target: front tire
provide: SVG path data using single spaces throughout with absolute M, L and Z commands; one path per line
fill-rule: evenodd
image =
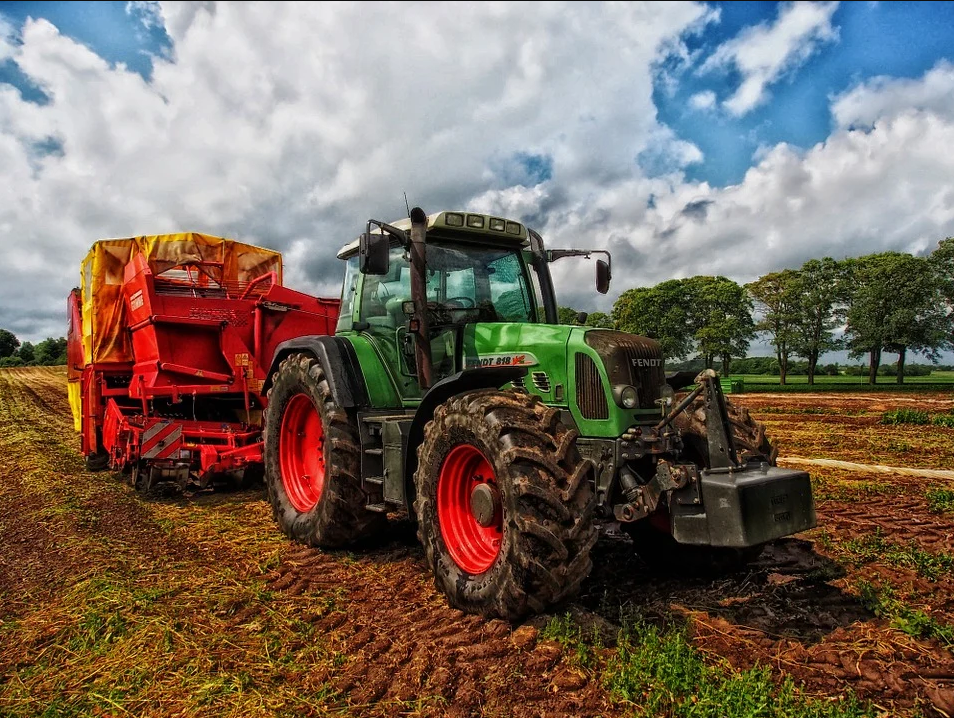
M 307 354 L 293 354 L 281 362 L 269 393 L 264 422 L 264 458 L 267 489 L 274 516 L 282 531 L 291 538 L 311 546 L 340 547 L 374 534 L 386 524 L 385 516 L 367 511 L 368 497 L 360 485 L 360 442 L 354 414 L 335 403 L 323 369 L 317 359 Z
M 640 521 L 621 525 L 633 540 L 636 552 L 645 562 L 656 570 L 666 572 L 673 571 L 688 572 L 695 575 L 719 575 L 741 570 L 760 556 L 764 548 L 764 544 L 742 549 L 679 544 L 669 532 L 670 519 L 668 509 L 660 507 L 655 514 Z M 775 466 L 778 450 L 767 437 L 764 425 L 754 419 L 746 408 L 733 404 L 726 398 L 726 406 L 732 432 L 732 437 L 740 463 L 763 461 Z M 685 457 L 700 466 L 708 468 L 709 459 L 706 423 L 705 399 L 699 397 L 673 421 L 673 425 L 681 431 L 685 448 Z
M 564 427 L 556 410 L 546 406 L 537 397 L 515 392 L 481 390 L 460 395 L 439 406 L 426 428 L 416 473 L 418 533 L 437 587 L 457 609 L 513 621 L 543 611 L 576 593 L 591 569 L 590 552 L 597 536 L 593 518 L 593 464 L 582 459 L 575 445 L 577 432 Z

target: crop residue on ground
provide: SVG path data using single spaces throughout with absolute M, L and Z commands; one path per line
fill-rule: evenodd
M 594 571 L 577 600 L 559 613 L 514 626 L 452 611 L 433 589 L 410 525 L 397 523 L 387 543 L 328 553 L 291 544 L 274 527 L 263 491 L 215 491 L 185 497 L 170 491 L 146 502 L 113 473 L 84 473 L 72 427 L 61 368 L 0 370 L 0 645 L 0 714 L 16 716 L 59 715 L 255 716 L 274 715 L 702 716 L 717 705 L 722 715 L 771 716 L 954 715 L 954 487 L 934 479 L 812 466 L 820 528 L 774 544 L 744 571 L 696 577 L 646 568 L 625 539 L 606 537 L 596 548 Z M 763 394 L 739 397 L 780 444 L 781 456 L 922 468 L 954 469 L 954 429 L 940 424 L 882 423 L 883 414 L 900 409 L 945 416 L 954 406 L 950 394 L 852 395 Z

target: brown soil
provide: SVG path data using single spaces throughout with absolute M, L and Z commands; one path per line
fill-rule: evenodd
M 114 475 L 85 473 L 77 455 L 61 370 L 0 370 L 0 644 L 0 713 L 14 715 L 51 713 L 114 715 L 374 715 L 613 716 L 631 711 L 605 690 L 599 669 L 582 668 L 562 645 L 539 636 L 548 616 L 516 626 L 451 610 L 433 587 L 410 525 L 396 522 L 386 542 L 331 553 L 292 544 L 278 533 L 261 490 L 160 496 L 147 503 Z M 580 623 L 600 627 L 608 656 L 621 618 L 635 613 L 659 621 L 686 620 L 697 648 L 740 669 L 761 664 L 803 683 L 808 694 L 837 697 L 850 689 L 892 714 L 954 714 L 954 655 L 934 639 L 913 638 L 868 611 L 857 598 L 859 580 L 890 587 L 898 598 L 943 625 L 954 624 L 954 574 L 930 579 L 881 557 L 853 564 L 839 547 L 875 533 L 932 554 L 954 553 L 954 516 L 930 513 L 924 494 L 927 484 L 911 478 L 812 470 L 819 487 L 819 530 L 773 543 L 753 565 L 736 573 L 711 578 L 652 572 L 635 557 L 627 538 L 607 536 L 594 549 L 594 571 L 570 611 Z M 947 429 L 880 426 L 879 413 L 902 404 L 939 412 L 954 405 L 935 396 L 750 395 L 740 398 L 779 440 L 781 455 L 856 460 L 904 466 L 954 466 L 954 442 Z M 113 611 L 120 627 L 107 634 L 92 618 Z M 820 406 L 831 413 L 804 413 Z

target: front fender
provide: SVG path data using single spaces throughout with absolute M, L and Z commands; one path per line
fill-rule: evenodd
M 528 370 L 523 367 L 487 367 L 467 369 L 452 375 L 438 382 L 423 396 L 413 420 L 408 436 L 408 450 L 404 458 L 404 474 L 409 507 L 413 506 L 415 491 L 413 478 L 418 464 L 417 449 L 423 441 L 426 424 L 433 418 L 434 412 L 438 406 L 454 396 L 479 389 L 499 388 L 515 380 L 526 376 Z

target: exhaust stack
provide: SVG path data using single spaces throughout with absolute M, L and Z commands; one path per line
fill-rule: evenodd
M 432 386 L 433 369 L 428 319 L 426 286 L 426 254 L 425 239 L 427 224 L 427 216 L 423 209 L 416 207 L 410 211 L 411 226 L 410 241 L 411 297 L 414 309 L 414 313 L 416 352 L 416 365 L 420 387 L 425 391 Z

